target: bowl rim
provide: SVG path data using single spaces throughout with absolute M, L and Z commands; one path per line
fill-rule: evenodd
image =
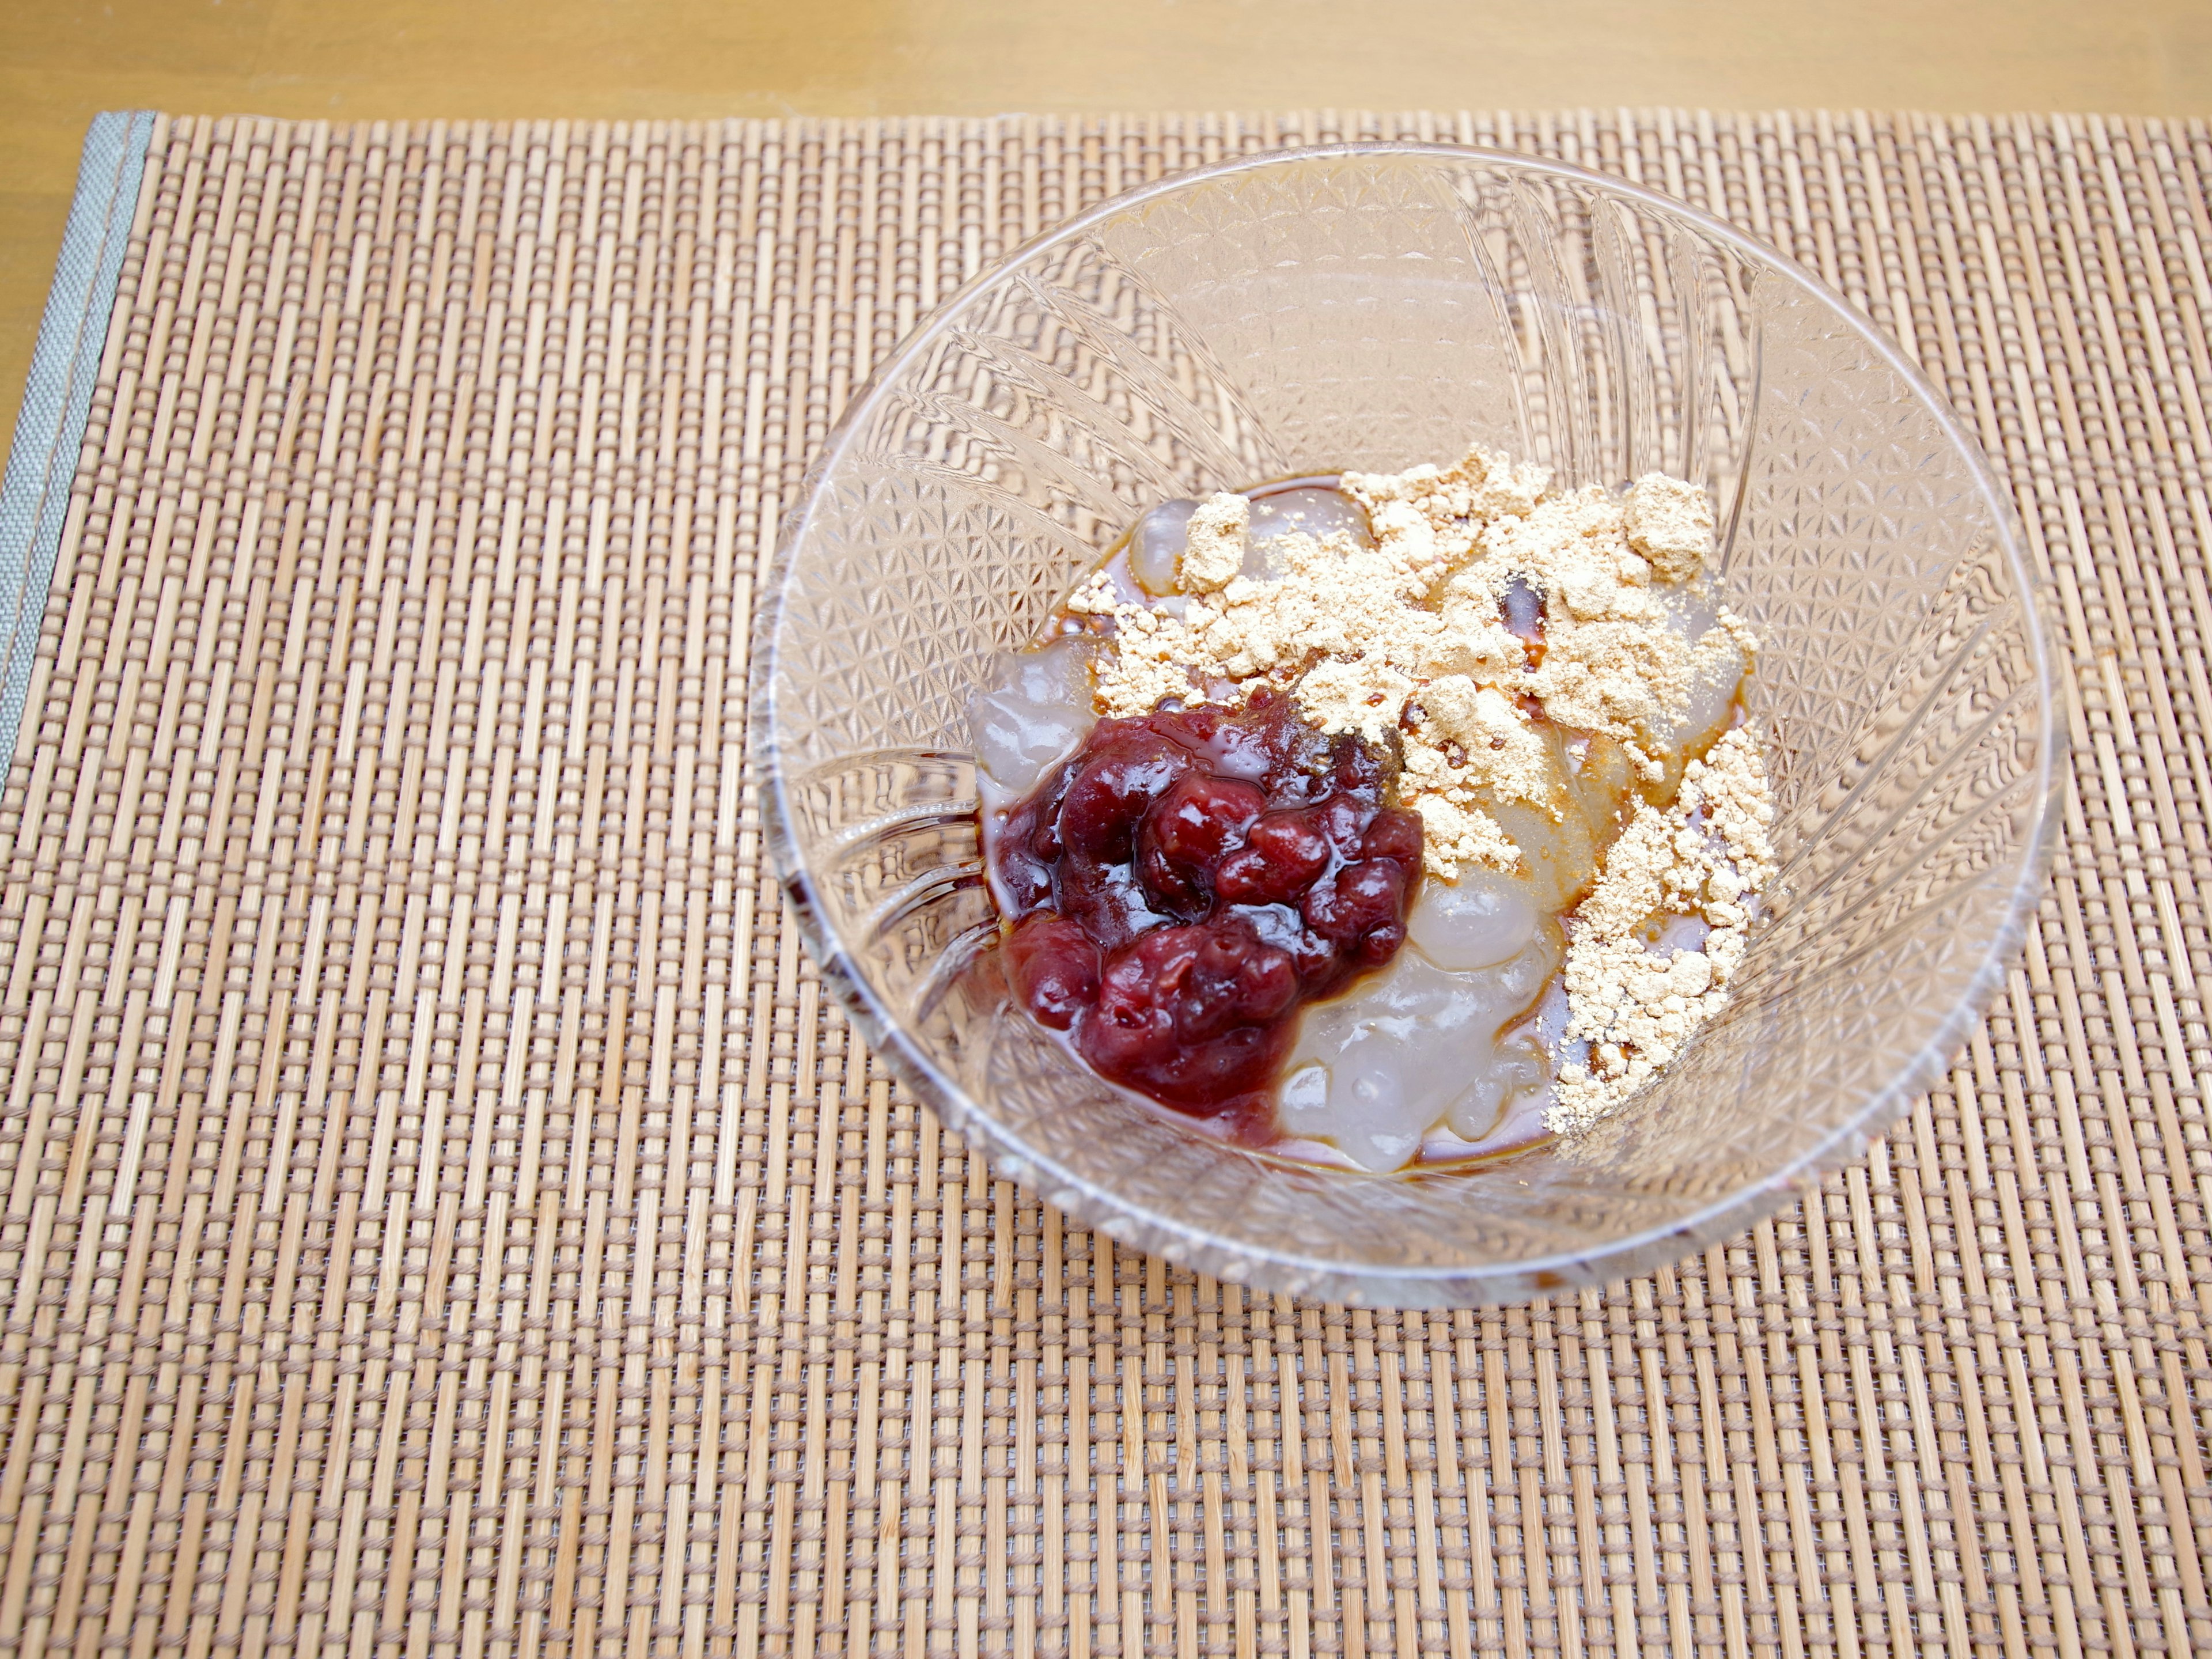
M 1021 243 L 947 295 L 879 364 L 831 427 L 783 515 L 773 554 L 755 580 L 756 606 L 749 643 L 746 757 L 761 784 L 765 848 L 820 976 L 873 1050 L 942 1121 L 981 1151 L 994 1176 L 1030 1183 L 1065 1213 L 1120 1242 L 1232 1283 L 1350 1304 L 1409 1307 L 1492 1305 L 1615 1281 L 1680 1259 L 1777 1209 L 1787 1196 L 1854 1157 L 1944 1072 L 2016 961 L 2050 867 L 2069 751 L 2054 654 L 2051 586 L 2030 557 L 2013 497 L 1949 403 L 1915 362 L 1852 302 L 1791 258 L 1707 211 L 1606 173 L 1501 149 L 1413 139 L 1346 142 L 1259 151 L 1169 175 L 1109 198 Z M 2035 823 L 2014 874 L 2007 913 L 1970 981 L 1926 1041 L 1854 1115 L 1781 1166 L 1679 1218 L 1583 1250 L 1469 1266 L 1354 1265 L 1253 1243 L 1162 1215 L 1026 1146 L 933 1062 L 870 985 L 814 902 L 791 815 L 791 775 L 775 736 L 777 640 L 799 544 L 839 464 L 899 376 L 948 332 L 975 297 L 1046 252 L 1134 208 L 1228 178 L 1313 161 L 1394 155 L 1465 162 L 1573 183 L 1673 217 L 1821 302 L 1915 393 L 1964 463 L 1990 515 L 1990 530 L 2017 584 L 2038 684 Z

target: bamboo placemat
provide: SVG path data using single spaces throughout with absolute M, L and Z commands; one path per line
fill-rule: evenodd
M 157 125 L 1 821 L 0 1645 L 11 1654 L 1223 1653 L 2168 1652 L 2211 1650 L 2207 1111 L 2208 495 L 2212 137 L 2201 124 L 1583 114 L 1553 118 L 911 121 L 773 126 Z M 1136 181 L 1256 146 L 1396 132 L 1510 145 L 1619 172 L 1724 215 L 1820 271 L 1915 352 L 2007 476 L 2061 601 L 2077 765 L 2057 869 L 2021 968 L 1949 1079 L 1885 1145 L 1750 1235 L 1612 1291 L 1478 1315 L 1348 1310 L 1253 1296 L 1131 1255 L 991 1179 L 862 1052 L 820 993 L 763 861 L 742 738 L 751 573 L 830 422 L 892 343 L 959 281 L 1042 226 Z

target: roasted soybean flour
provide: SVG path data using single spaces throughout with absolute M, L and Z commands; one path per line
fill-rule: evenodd
M 986 857 L 1005 927 L 1003 962 L 1016 1000 L 1102 1076 L 1250 1146 L 1375 1171 L 1486 1155 L 1584 1130 L 1620 1109 L 1725 1003 L 1771 862 L 1766 774 L 1739 700 L 1757 642 L 1711 587 L 1713 515 L 1701 489 L 1654 473 L 1618 494 L 1553 489 L 1547 471 L 1478 448 L 1451 467 L 1309 479 L 1154 507 L 1066 602 L 1045 644 L 1005 658 L 970 709 L 982 781 Z

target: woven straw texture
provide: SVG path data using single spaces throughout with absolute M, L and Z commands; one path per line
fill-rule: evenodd
M 15 1654 L 1202 1654 L 2172 1653 L 2211 1650 L 2207 1081 L 2208 685 L 2212 133 L 2152 122 L 1585 116 L 328 128 L 241 120 L 158 125 L 0 824 L 0 1649 Z M 1622 173 L 1727 216 L 1820 272 L 1914 352 L 2012 483 L 2070 651 L 2075 773 L 2056 876 L 2008 990 L 1948 1077 L 1884 1145 L 1768 1224 L 1656 1276 L 1551 1304 L 1437 1316 L 1306 1305 L 1243 1293 L 1112 1247 L 988 1175 L 882 1072 L 826 1006 L 761 856 L 742 718 L 752 574 L 829 423 L 892 343 L 960 280 L 1058 217 L 1140 180 L 1256 146 L 1394 133 L 1512 145 Z

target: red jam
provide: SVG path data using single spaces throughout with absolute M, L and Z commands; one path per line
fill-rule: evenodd
M 1383 760 L 1357 736 L 1325 737 L 1304 725 L 1289 700 L 1262 690 L 1240 711 L 1209 705 L 1099 722 L 1083 745 L 1011 811 L 994 850 L 994 872 L 1012 924 L 1005 955 L 1014 994 L 1044 1025 L 1070 1032 L 1077 1049 L 1099 1074 L 1192 1115 L 1227 1117 L 1238 1130 L 1265 1133 L 1279 1075 L 1296 1037 L 1297 1010 L 1389 962 L 1402 943 L 1421 868 L 1422 828 L 1416 814 L 1386 804 L 1389 779 Z

